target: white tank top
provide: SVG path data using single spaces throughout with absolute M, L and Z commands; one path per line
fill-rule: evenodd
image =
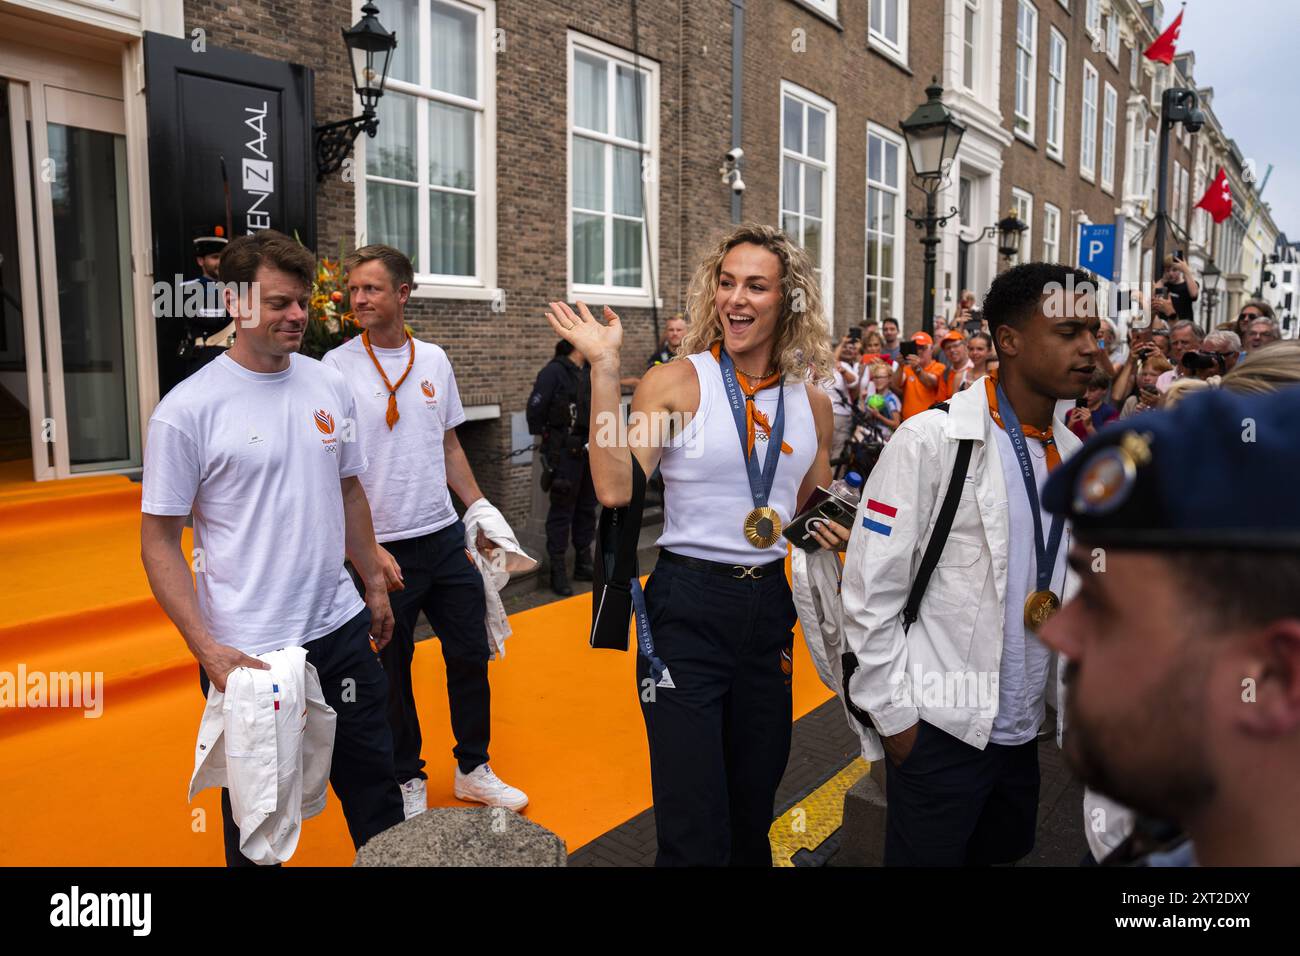
M 688 556 L 711 561 L 752 566 L 782 559 L 787 553 L 787 541 L 783 537 L 766 550 L 752 546 L 743 534 L 744 519 L 754 507 L 741 445 L 717 360 L 708 351 L 685 356 L 694 365 L 699 384 L 700 400 L 697 413 L 683 432 L 664 451 L 660 468 L 665 483 L 664 526 L 657 546 Z M 784 384 L 784 440 L 792 449 L 792 454 L 783 455 L 777 467 L 768 505 L 777 511 L 784 527 L 795 514 L 799 489 L 814 460 L 817 449 L 816 427 L 804 382 Z M 778 397 L 776 386 L 757 393 L 755 405 L 774 424 Z M 761 428 L 756 429 L 755 454 L 760 471 L 770 446 Z

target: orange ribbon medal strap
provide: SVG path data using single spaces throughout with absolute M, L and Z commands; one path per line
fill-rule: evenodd
M 1020 421 L 1020 429 L 1025 437 L 1035 439 L 1041 442 L 1046 450 L 1047 465 L 1049 472 L 1061 464 L 1061 458 L 1054 439 L 1052 426 L 1042 430 Z M 987 397 L 991 417 L 997 425 L 1005 430 L 1005 426 L 998 408 L 997 392 L 998 374 L 996 370 L 985 376 Z
M 408 331 L 406 335 L 406 342 L 409 348 L 409 355 L 406 367 L 402 375 L 395 384 L 390 382 L 370 343 L 368 329 L 362 332 L 362 341 L 365 348 L 389 392 L 385 421 L 391 430 L 400 417 L 397 407 L 396 393 L 408 376 L 413 366 L 415 358 L 414 340 Z
M 737 382 L 746 400 L 747 447 L 746 457 L 752 454 L 756 437 L 756 424 L 767 435 L 771 435 L 771 426 L 766 414 L 756 408 L 754 399 L 757 392 L 779 384 L 782 376 L 778 370 L 754 384 L 748 384 L 743 372 L 738 376 Z M 721 341 L 716 341 L 709 349 L 715 359 L 720 361 Z M 782 440 L 781 449 L 783 453 L 792 454 L 792 447 Z

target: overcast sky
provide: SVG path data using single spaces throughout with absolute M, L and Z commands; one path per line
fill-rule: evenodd
M 1254 160 L 1261 180 L 1270 163 L 1275 166 L 1262 198 L 1270 204 L 1275 224 L 1293 241 L 1300 239 L 1300 58 L 1296 40 L 1300 37 L 1300 0 L 1188 0 L 1178 51 L 1195 53 L 1194 77 L 1197 86 L 1214 88 L 1213 109 L 1227 135 L 1235 140 L 1244 157 Z M 1166 0 L 1164 27 L 1176 16 L 1181 4 Z

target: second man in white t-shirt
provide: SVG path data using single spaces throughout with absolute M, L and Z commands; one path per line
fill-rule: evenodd
M 408 818 L 427 808 L 422 742 L 411 677 L 415 625 L 422 609 L 441 642 L 446 669 L 456 763 L 454 791 L 457 798 L 518 810 L 527 805 L 527 795 L 497 778 L 488 763 L 490 728 L 489 644 L 485 620 L 484 582 L 465 547 L 465 529 L 453 506 L 450 490 L 468 507 L 483 496 L 454 430 L 465 420 L 452 367 L 442 347 L 413 338 L 405 329 L 404 306 L 415 284 L 412 264 L 404 254 L 390 246 L 375 244 L 362 247 L 345 260 L 352 309 L 365 332 L 325 355 L 323 362 L 342 372 L 356 400 L 358 431 L 370 465 L 361 478 L 373 512 L 375 532 L 386 560 L 395 624 L 393 641 L 381 654 L 390 685 L 389 720 L 393 731 L 396 768 Z M 480 551 L 491 544 L 480 540 Z

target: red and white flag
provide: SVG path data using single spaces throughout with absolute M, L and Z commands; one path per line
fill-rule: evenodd
M 1148 59 L 1168 65 L 1172 64 L 1176 51 L 1176 45 L 1181 28 L 1184 12 L 1182 10 L 1172 23 L 1144 52 L 1144 56 Z
M 1233 200 L 1229 182 L 1224 169 L 1220 167 L 1217 175 L 1195 208 L 1202 208 L 1206 210 L 1216 224 L 1221 222 L 1232 214 Z

